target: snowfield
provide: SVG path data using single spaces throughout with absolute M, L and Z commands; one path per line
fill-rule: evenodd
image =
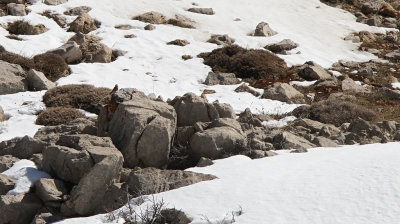
M 196 172 L 215 175 L 219 178 L 155 195 L 160 199 L 166 201 L 169 207 L 180 209 L 193 219 L 193 224 L 208 224 L 202 215 L 207 216 L 213 223 L 217 223 L 225 218 L 228 222 L 232 218 L 231 212 L 238 211 L 241 206 L 243 214 L 235 217 L 236 223 L 253 224 L 267 223 L 288 224 L 349 224 L 374 224 L 378 223 L 393 224 L 399 223 L 400 217 L 400 155 L 400 143 L 345 146 L 338 148 L 319 148 L 311 149 L 308 153 L 296 154 L 280 151 L 280 155 L 272 157 L 255 160 L 242 156 L 237 156 L 215 161 L 214 165 L 208 167 L 188 169 Z M 102 223 L 105 219 L 106 215 L 98 215 L 92 217 L 66 220 L 58 223 Z

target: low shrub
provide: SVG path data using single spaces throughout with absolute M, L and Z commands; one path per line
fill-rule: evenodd
M 209 65 L 216 72 L 220 72 L 235 73 L 237 77 L 242 78 L 268 79 L 277 80 L 284 79 L 287 75 L 288 67 L 284 61 L 275 55 L 264 50 L 245 49 L 236 45 L 232 45 L 217 49 L 216 49 L 209 53 L 202 53 L 198 56 L 204 59 L 204 64 Z
M 34 26 L 25 21 L 21 20 L 19 20 L 14 22 L 13 22 L 8 25 L 8 29 L 7 29 L 10 34 L 21 35 L 35 35 L 43 33 L 47 31 L 48 30 L 45 26 L 41 24 L 37 25 Z
M 40 125 L 49 126 L 53 126 L 67 123 L 78 118 L 83 118 L 86 116 L 83 114 L 78 110 L 74 108 L 62 107 L 52 107 L 54 108 L 49 108 L 41 112 L 38 116 L 36 120 L 36 124 Z
M 9 63 L 16 64 L 20 65 L 21 67 L 27 70 L 34 67 L 34 63 L 32 59 L 26 58 L 17 54 L 12 53 L 5 50 L 4 47 L 0 46 L 0 60 L 5 61 Z
M 35 66 L 34 64 L 36 70 L 43 72 L 48 79 L 52 81 L 56 81 L 60 78 L 68 75 L 69 74 L 69 70 L 68 65 L 65 61 L 64 58 L 59 55 L 52 53 L 44 53 L 42 54 L 36 55 L 33 59 Z
M 344 123 L 349 123 L 358 118 L 361 118 L 368 121 L 371 121 L 375 119 L 377 115 L 375 112 L 360 105 L 353 103 L 344 101 L 336 100 L 324 100 L 313 104 L 309 106 L 302 106 L 296 109 L 292 113 L 293 115 L 302 118 L 307 118 L 318 121 L 323 123 L 327 123 L 339 126 Z
M 104 104 L 109 101 L 111 89 L 105 88 L 97 88 L 91 85 L 87 85 L 70 85 L 60 86 L 49 90 L 45 93 L 43 97 L 43 101 L 47 107 L 51 107 L 68 106 L 89 111 L 89 112 L 99 114 L 100 110 L 100 105 Z

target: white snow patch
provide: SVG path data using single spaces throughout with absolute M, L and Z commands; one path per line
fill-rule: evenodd
M 287 125 L 289 121 L 290 122 L 291 122 L 297 119 L 295 116 L 288 116 L 286 117 L 285 117 L 279 120 L 272 120 L 264 121 L 261 123 L 265 126 L 276 127 L 283 127 Z
M 400 89 L 400 82 L 396 83 L 392 83 L 392 87 L 395 88 Z
M 290 81 L 289 84 L 291 85 L 295 85 L 299 86 L 306 87 L 310 86 L 316 83 L 316 79 L 315 81 Z

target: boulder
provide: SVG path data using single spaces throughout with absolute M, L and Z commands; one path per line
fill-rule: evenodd
M 11 3 L 22 4 L 24 3 L 24 0 L 0 0 L 0 3 L 3 4 L 7 4 Z
M 35 195 L 27 193 L 29 194 L 4 195 L 0 195 L 0 223 L 25 224 L 31 222 L 35 215 L 39 210 L 42 206 L 41 201 Z
M 347 129 L 348 132 L 351 132 L 357 134 L 366 134 L 372 130 L 372 127 L 369 122 L 364 120 L 360 118 L 358 118 L 351 122 L 348 128 Z
M 249 87 L 248 84 L 244 83 L 242 84 L 233 91 L 240 93 L 241 92 L 247 92 L 251 94 L 256 97 L 259 97 L 261 94 L 255 90 Z
M 25 137 L 17 137 L 10 140 L 4 141 L 0 143 L 0 156 L 7 155 L 11 155 L 20 159 L 26 159 L 30 158 L 33 154 L 37 153 L 41 153 L 44 148 L 46 144 L 45 142 L 33 138 L 28 136 L 23 136 Z
M 175 144 L 178 145 L 185 146 L 189 145 L 190 139 L 193 135 L 196 132 L 195 127 L 191 126 L 185 126 L 181 127 L 178 127 L 177 130 L 175 141 L 174 145 Z
M 255 150 L 251 150 L 250 154 L 248 156 L 252 159 L 258 159 L 262 158 L 269 157 L 273 156 L 278 155 L 278 154 L 272 151 Z
M 231 85 L 238 84 L 241 82 L 235 77 L 237 76 L 233 73 L 229 73 L 209 72 L 204 84 L 209 85 Z
M 317 146 L 322 147 L 337 147 L 339 146 L 336 142 L 332 140 L 321 136 L 318 136 L 314 138 L 312 142 L 313 143 Z
M 83 13 L 76 19 L 71 23 L 69 24 L 70 26 L 71 27 L 67 30 L 70 32 L 74 32 L 78 33 L 79 32 L 85 34 L 97 29 L 98 27 L 98 22 L 93 19 L 89 14 L 85 13 Z
M 214 163 L 211 159 L 203 157 L 201 157 L 198 162 L 196 166 L 197 167 L 204 167 L 209 166 L 214 164 Z
M 20 92 L 26 91 L 28 90 L 28 86 L 25 79 L 26 74 L 22 67 L 18 65 L 14 64 L 11 64 L 0 60 L 0 95 L 6 94 L 10 94 Z
M 164 24 L 167 22 L 166 17 L 162 14 L 158 12 L 152 11 L 150 12 L 149 12 L 133 17 L 134 20 L 138 20 L 146 23 L 157 24 Z
M 315 145 L 304 138 L 295 135 L 289 132 L 282 132 L 274 137 L 273 140 L 274 147 L 277 149 L 296 149 L 305 150 L 311 148 L 316 147 Z
M 128 179 L 129 192 L 135 195 L 153 194 L 171 190 L 186 186 L 197 183 L 203 181 L 212 180 L 216 178 L 215 176 L 207 174 L 196 173 L 188 171 L 176 170 L 161 170 L 153 168 L 148 168 L 140 169 L 140 168 L 131 172 Z
M 0 173 L 1 173 L 11 168 L 15 162 L 19 161 L 20 159 L 17 158 L 10 155 L 3 155 L 5 156 L 0 156 Z
M 215 14 L 214 10 L 211 8 L 189 8 L 188 11 L 190 12 L 202 14 L 208 15 L 212 15 Z
M 275 53 L 285 54 L 287 50 L 288 51 L 298 47 L 298 44 L 289 39 L 285 39 L 277 43 L 273 44 L 272 44 L 265 46 L 265 48 Z
M 333 76 L 322 67 L 314 62 L 309 61 L 311 62 L 306 62 L 305 65 L 302 66 L 300 72 L 299 70 L 298 75 L 306 80 L 312 80 L 329 79 Z
M 48 90 L 55 87 L 57 85 L 51 81 L 47 79 L 45 75 L 41 72 L 37 71 L 33 69 L 30 69 L 29 71 L 26 79 L 28 83 L 28 88 L 35 91 Z
M 56 179 L 44 178 L 42 178 L 35 182 L 36 191 L 35 192 L 38 197 L 45 203 L 45 205 L 52 207 L 52 205 L 59 203 L 59 206 L 61 206 L 61 202 L 65 201 L 64 200 L 63 196 L 68 194 L 68 191 L 63 182 L 63 181 Z
M 325 128 L 327 128 L 329 132 L 333 135 L 337 135 L 340 131 L 340 129 L 335 126 L 330 124 L 326 124 L 316 121 L 306 118 L 300 118 L 302 119 L 298 119 L 292 123 L 294 124 L 292 125 L 304 127 L 310 129 L 312 133 L 317 133 L 324 129 Z
M 73 188 L 71 192 L 70 199 L 65 204 L 69 207 L 73 209 L 77 214 L 82 215 L 92 215 L 96 213 L 96 208 L 102 204 L 103 204 L 103 199 L 107 191 L 111 185 L 119 180 L 119 176 L 122 168 L 123 160 L 122 156 L 119 152 L 112 155 L 107 156 L 99 162 L 95 164 L 93 168 L 82 178 L 78 185 Z
M 155 101 L 145 98 L 134 98 L 120 103 L 113 109 L 106 106 L 99 115 L 99 135 L 105 136 L 106 135 L 110 136 L 117 148 L 120 149 L 125 159 L 125 166 L 133 168 L 140 164 L 145 166 L 162 167 L 166 166 L 168 161 L 170 149 L 175 134 L 177 118 L 174 108 L 166 103 Z
M 78 6 L 80 7 L 75 7 L 68 10 L 63 13 L 66 15 L 75 16 L 79 16 L 85 13 L 88 13 L 92 8 L 88 6 Z
M 26 14 L 25 5 L 23 4 L 22 4 L 11 3 L 7 4 L 7 10 L 9 14 L 9 15 L 16 16 L 25 16 Z
M 212 43 L 219 45 L 226 46 L 232 45 L 235 41 L 234 39 L 225 34 L 226 35 L 211 35 L 210 39 L 208 40 L 207 41 L 207 42 Z
M 82 60 L 83 62 L 92 63 L 108 63 L 112 61 L 112 53 L 113 55 L 112 49 L 105 45 L 106 44 L 101 43 L 101 38 L 98 37 L 93 35 L 85 35 L 81 33 L 79 33 L 75 35 L 67 42 L 73 41 L 77 43 L 80 47 L 80 49 L 82 53 Z
M 48 5 L 58 5 L 63 4 L 67 2 L 67 0 L 44 0 L 44 3 Z
M 217 127 L 198 132 L 193 135 L 190 142 L 190 153 L 196 158 L 204 157 L 212 159 L 217 159 L 226 154 L 236 153 L 241 150 L 243 146 L 247 145 L 246 138 L 232 127 L 225 126 L 223 127 Z
M 212 104 L 208 103 L 205 99 L 198 96 L 192 93 L 186 93 L 183 97 L 178 97 L 171 103 L 176 111 L 178 119 L 178 123 L 177 123 L 179 127 L 184 126 L 191 126 L 198 122 L 208 122 L 218 118 L 235 118 L 235 114 L 232 107 L 227 104 L 220 104 L 216 102 Z
M 157 27 L 152 24 L 149 24 L 145 26 L 144 29 L 145 30 L 152 31 L 150 30 L 155 30 L 156 28 Z
M 4 195 L 8 193 L 7 192 L 13 189 L 16 182 L 16 180 L 8 177 L 8 176 L 5 175 L 0 173 L 0 195 Z
M 31 224 L 41 224 L 54 223 L 62 220 L 65 219 L 65 218 L 58 214 L 54 214 L 50 212 L 45 212 L 43 213 L 37 214 L 33 220 L 32 220 Z
M 273 87 L 271 88 L 265 89 L 263 94 L 262 97 L 263 98 L 282 101 L 282 102 L 295 103 L 304 103 L 304 95 L 300 92 L 290 85 L 286 83 L 275 83 Z
M 79 46 L 76 42 L 72 41 L 70 41 L 65 44 L 61 46 L 56 49 L 49 51 L 51 53 L 57 54 L 64 58 L 67 63 L 71 63 L 78 62 L 82 59 L 82 52 Z
M 34 136 L 35 139 L 45 142 L 48 144 L 55 144 L 59 139 L 61 135 L 66 134 L 68 135 L 73 134 L 82 134 L 97 135 L 97 125 L 95 120 L 86 118 L 78 118 L 66 124 L 55 126 L 46 126 L 39 129 Z
M 366 88 L 362 86 L 357 84 L 354 80 L 350 78 L 347 78 L 342 81 L 342 88 L 343 92 L 350 93 L 363 93 L 367 92 L 367 90 Z
M 268 23 L 264 22 L 260 22 L 256 27 L 254 34 L 254 36 L 272 36 L 277 34 L 277 32 L 271 29 Z
M 382 8 L 383 4 L 386 1 L 380 0 L 373 0 L 375 1 L 370 1 L 366 2 L 361 5 L 361 12 L 365 14 L 372 14 L 376 13 Z

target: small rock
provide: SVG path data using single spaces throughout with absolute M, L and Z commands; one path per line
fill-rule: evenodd
M 24 78 L 26 73 L 25 72 L 21 66 L 15 64 L 11 64 L 3 61 L 0 61 L 0 95 L 6 94 L 10 94 L 20 92 L 27 91 L 28 87 L 26 82 Z
M 226 35 L 212 35 L 210 39 L 206 42 L 213 43 L 219 45 L 227 46 L 232 45 L 235 41 L 234 39 L 225 34 Z
M 393 51 L 389 53 L 385 54 L 385 56 L 383 56 L 387 59 L 396 60 L 400 60 L 400 50 L 397 50 Z
M 362 86 L 357 84 L 355 81 L 350 78 L 347 78 L 342 81 L 342 88 L 343 92 L 358 93 L 363 93 L 367 92 L 367 90 L 366 88 Z
M 319 65 L 313 62 L 306 62 L 305 65 L 303 65 L 301 70 L 299 71 L 298 75 L 306 80 L 310 80 L 308 81 L 314 80 L 327 79 L 332 78 L 332 75 Z
M 286 83 L 275 83 L 273 87 L 271 88 L 265 89 L 263 94 L 262 97 L 263 98 L 282 101 L 282 102 L 297 103 L 304 103 L 304 95 L 300 92 L 290 85 Z
M 252 150 L 249 156 L 252 159 L 258 159 L 267 157 L 271 157 L 277 155 L 278 155 L 278 154 L 272 151 L 255 150 Z
M 11 168 L 15 162 L 19 161 L 20 159 L 17 158 L 10 155 L 3 155 L 5 156 L 0 156 L 0 173 L 1 173 Z
M 126 24 L 124 25 L 116 25 L 115 28 L 117 29 L 124 30 L 128 30 L 133 29 L 133 26 Z
M 36 192 L 36 193 L 41 200 L 46 203 L 47 202 L 62 202 L 63 200 L 63 195 L 64 195 L 68 194 L 68 192 L 63 182 L 63 181 L 56 179 L 42 178 L 35 182 Z
M 338 147 L 339 145 L 335 142 L 327 138 L 320 136 L 316 137 L 315 137 L 312 142 L 313 143 L 318 146 L 321 147 Z
M 211 8 L 189 8 L 188 11 L 190 12 L 202 14 L 208 15 L 212 15 L 215 14 L 214 10 Z
M 58 5 L 63 4 L 67 2 L 67 0 L 44 0 L 44 3 L 48 5 Z
M 27 76 L 28 86 L 29 89 L 35 91 L 48 90 L 55 87 L 56 86 L 55 83 L 54 83 L 47 79 L 45 75 L 41 72 L 37 71 L 33 69 L 30 69 Z
M 64 12 L 65 15 L 75 16 L 79 16 L 85 13 L 89 13 L 87 12 L 91 11 L 91 7 L 85 6 L 81 6 L 73 8 L 72 8 Z
M 70 26 L 71 27 L 67 30 L 70 32 L 74 32 L 78 33 L 79 32 L 85 34 L 97 29 L 98 27 L 98 22 L 93 19 L 89 14 L 85 13 L 83 13 L 71 23 L 69 24 Z
M 188 60 L 194 58 L 190 55 L 182 55 L 182 59 L 184 60 Z
M 150 24 L 147 25 L 143 28 L 146 30 L 153 30 L 157 28 L 153 25 L 151 24 Z
M 68 42 L 61 46 L 53 50 L 48 51 L 51 53 L 57 54 L 64 58 L 67 63 L 71 63 L 78 62 L 82 59 L 82 52 L 78 44 L 74 41 L 68 41 Z
M 289 39 L 285 39 L 277 43 L 273 44 L 272 44 L 265 46 L 265 48 L 275 53 L 285 53 L 285 52 L 293 49 L 299 46 L 298 45 L 298 44 Z
M 238 84 L 241 82 L 235 77 L 237 76 L 233 73 L 229 73 L 209 72 L 204 84 L 209 85 L 233 85 Z
M 25 6 L 24 4 L 20 4 L 10 3 L 8 4 L 7 5 L 7 10 L 9 14 L 9 15 L 18 16 L 25 16 L 26 14 Z
M 209 166 L 214 164 L 214 163 L 211 159 L 203 157 L 201 157 L 198 162 L 196 166 L 197 167 L 204 167 Z
M 172 41 L 171 41 L 166 44 L 169 45 L 174 45 L 181 46 L 185 46 L 191 43 L 188 42 L 190 41 L 185 40 L 177 39 Z
M 0 173 L 0 195 L 4 195 L 8 193 L 7 192 L 13 189 L 16 182 L 17 181 L 13 179 L 8 177 L 5 175 Z
M 272 36 L 277 34 L 277 32 L 271 29 L 268 23 L 264 22 L 260 22 L 256 27 L 254 35 L 257 36 Z
M 274 137 L 273 141 L 274 143 L 274 147 L 277 149 L 293 149 L 306 150 L 306 149 L 315 147 L 315 145 L 307 140 L 301 137 L 295 135 L 289 132 L 282 132 Z
M 256 97 L 260 96 L 261 94 L 258 92 L 252 89 L 247 85 L 249 84 L 244 83 L 242 84 L 233 91 L 238 92 L 247 92 L 255 96 Z

